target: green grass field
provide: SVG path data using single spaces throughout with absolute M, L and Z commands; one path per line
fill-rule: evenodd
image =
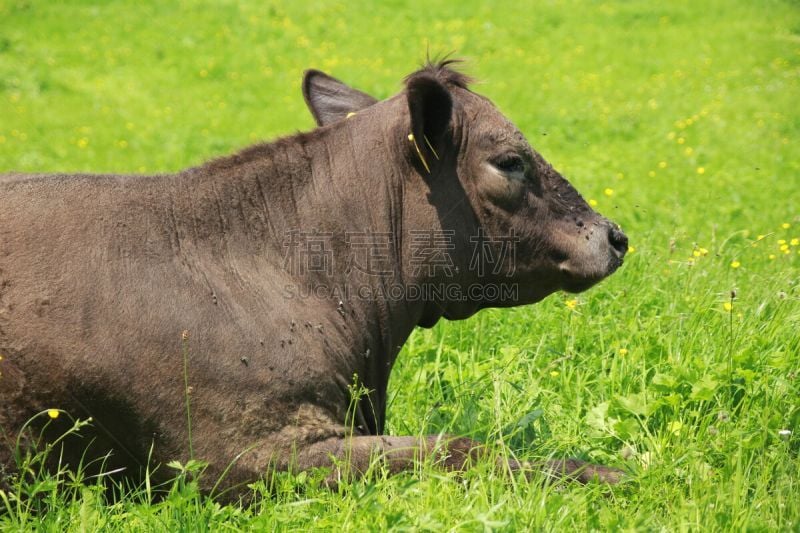
M 483 530 L 487 529 L 800 530 L 800 55 L 800 5 L 795 1 L 712 0 L 699 2 L 587 1 L 498 2 L 491 9 L 476 2 L 281 2 L 206 2 L 0 0 L 0 171 L 160 172 L 178 170 L 251 143 L 313 127 L 299 90 L 303 69 L 316 66 L 380 98 L 397 93 L 401 79 L 431 53 L 452 51 L 468 60 L 462 68 L 482 81 L 474 88 L 492 99 L 521 128 L 536 149 L 565 174 L 598 210 L 623 225 L 634 248 L 623 269 L 601 285 L 579 296 L 556 294 L 536 306 L 483 312 L 471 319 L 415 332 L 402 353 L 390 386 L 389 433 L 455 433 L 486 441 L 495 453 L 528 459 L 572 455 L 629 469 L 632 481 L 609 490 L 599 485 L 552 484 L 510 479 L 483 463 L 460 478 L 423 465 L 415 473 L 389 478 L 380 474 L 329 491 L 320 487 L 318 474 L 280 475 L 273 487 L 254 486 L 263 497 L 252 507 L 222 506 L 197 494 L 191 483 L 178 483 L 166 501 L 149 503 L 144 489 L 108 504 L 94 480 L 79 483 L 42 476 L 27 491 L 40 497 L 20 500 L 23 491 L 0 494 L 0 528 L 53 530 L 134 529 L 140 530 L 337 529 Z

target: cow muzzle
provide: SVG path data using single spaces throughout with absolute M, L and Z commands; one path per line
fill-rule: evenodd
M 567 254 L 567 258 L 559 263 L 558 267 L 562 278 L 562 288 L 569 292 L 582 292 L 613 273 L 623 264 L 623 260 L 628 250 L 628 238 L 622 230 L 615 224 L 605 220 L 595 225 L 595 230 L 582 242 L 580 247 L 573 246 L 571 252 Z

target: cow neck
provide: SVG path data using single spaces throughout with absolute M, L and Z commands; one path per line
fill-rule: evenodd
M 389 100 L 369 111 L 322 129 L 317 142 L 306 146 L 312 165 L 312 176 L 304 196 L 305 220 L 312 220 L 322 228 L 339 234 L 370 235 L 378 242 L 387 243 L 381 254 L 391 268 L 379 275 L 345 274 L 340 268 L 329 279 L 343 288 L 368 287 L 370 297 L 362 298 L 352 292 L 333 319 L 347 322 L 351 364 L 341 370 L 340 383 L 351 383 L 354 373 L 370 393 L 359 404 L 356 414 L 358 425 L 367 433 L 382 433 L 384 428 L 388 381 L 393 364 L 402 346 L 425 312 L 425 303 L 391 294 L 394 289 L 407 293 L 408 287 L 420 281 L 409 267 L 408 229 L 413 225 L 406 219 L 412 212 L 415 216 L 413 226 L 435 224 L 437 220 L 433 209 L 426 215 L 425 187 L 407 160 L 405 102 Z M 335 264 L 346 265 L 353 251 L 345 242 L 341 247 L 333 246 Z M 399 121 L 381 120 L 380 115 L 401 117 Z M 407 208 L 408 202 L 419 204 L 412 211 Z
M 373 110 L 318 130 L 322 133 L 316 143 L 307 146 L 312 164 L 312 180 L 307 184 L 309 204 L 307 220 L 315 220 L 320 226 L 340 235 L 351 234 L 351 244 L 333 248 L 335 264 L 345 266 L 353 257 L 352 236 L 387 243 L 381 250 L 380 275 L 361 275 L 357 272 L 344 273 L 342 269 L 337 269 L 332 281 L 342 288 L 368 287 L 371 297 L 363 298 L 351 292 L 349 301 L 343 304 L 354 307 L 354 330 L 363 332 L 364 339 L 354 339 L 359 349 L 370 350 L 365 362 L 367 387 L 385 391 L 388 376 L 397 354 L 421 316 L 423 303 L 392 296 L 390 289 L 405 288 L 415 282 L 408 270 L 409 260 L 404 256 L 406 221 L 405 201 L 411 168 L 407 165 L 402 143 L 405 138 L 396 122 L 378 119 L 375 114 L 401 116 L 400 102 L 388 101 Z

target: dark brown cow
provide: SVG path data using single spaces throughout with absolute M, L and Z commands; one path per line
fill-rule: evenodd
M 103 467 L 141 473 L 152 447 L 152 463 L 187 459 L 190 452 L 185 407 L 190 398 L 193 455 L 210 463 L 203 482 L 210 487 L 229 465 L 223 485 L 234 486 L 257 479 L 270 468 L 327 466 L 346 458 L 354 473 L 365 471 L 373 453 L 383 453 L 392 472 L 406 467 L 430 452 L 447 467 L 458 468 L 481 448 L 470 440 L 384 436 L 387 380 L 398 352 L 415 326 L 432 327 L 440 318 L 465 319 L 482 308 L 530 304 L 558 290 L 582 291 L 618 269 L 628 244 L 620 229 L 593 211 L 573 188 L 527 142 L 521 133 L 486 99 L 468 90 L 468 79 L 443 63 L 429 65 L 407 77 L 401 94 L 381 102 L 315 70 L 307 72 L 302 92 L 320 128 L 269 143 L 175 174 L 155 176 L 83 175 L 5 175 L 0 180 L 0 417 L 5 442 L 0 448 L 0 461 L 13 470 L 11 451 L 20 428 L 36 412 L 57 407 L 78 418 L 93 417 L 92 435 L 70 444 L 66 457 L 75 462 L 93 437 L 90 453 L 114 452 Z M 543 466 L 581 478 L 617 479 L 617 471 L 573 461 L 554 461 Z M 66 429 L 65 415 L 50 424 L 50 435 Z M 353 383 L 367 391 L 350 409 Z M 184 384 L 184 354 L 188 359 L 188 391 Z

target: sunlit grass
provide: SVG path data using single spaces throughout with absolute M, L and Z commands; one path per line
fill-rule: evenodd
M 312 127 L 299 90 L 303 68 L 321 68 L 380 98 L 392 95 L 427 52 L 454 51 L 470 60 L 463 67 L 482 82 L 475 89 L 491 98 L 526 134 L 533 145 L 576 185 L 593 206 L 624 226 L 633 247 L 623 269 L 584 295 L 555 295 L 535 307 L 485 311 L 470 320 L 416 332 L 405 347 L 392 377 L 388 426 L 392 434 L 455 433 L 487 441 L 495 454 L 525 458 L 572 455 L 629 469 L 633 482 L 609 492 L 598 486 L 550 485 L 507 478 L 483 463 L 461 478 L 423 466 L 419 472 L 388 478 L 376 467 L 373 477 L 325 490 L 318 474 L 282 475 L 253 487 L 258 497 L 252 507 L 222 506 L 200 496 L 191 482 L 179 482 L 162 502 L 150 503 L 145 488 L 130 488 L 117 503 L 108 503 L 95 479 L 70 482 L 37 472 L 45 494 L 23 513 L 8 491 L 0 501 L 0 524 L 6 527 L 188 529 L 290 528 L 443 529 L 523 528 L 790 529 L 800 527 L 800 176 L 800 40 L 800 12 L 792 2 L 711 1 L 696 3 L 604 2 L 480 3 L 318 3 L 116 2 L 103 4 L 0 1 L 0 171 L 164 172 L 186 167 L 255 141 Z

